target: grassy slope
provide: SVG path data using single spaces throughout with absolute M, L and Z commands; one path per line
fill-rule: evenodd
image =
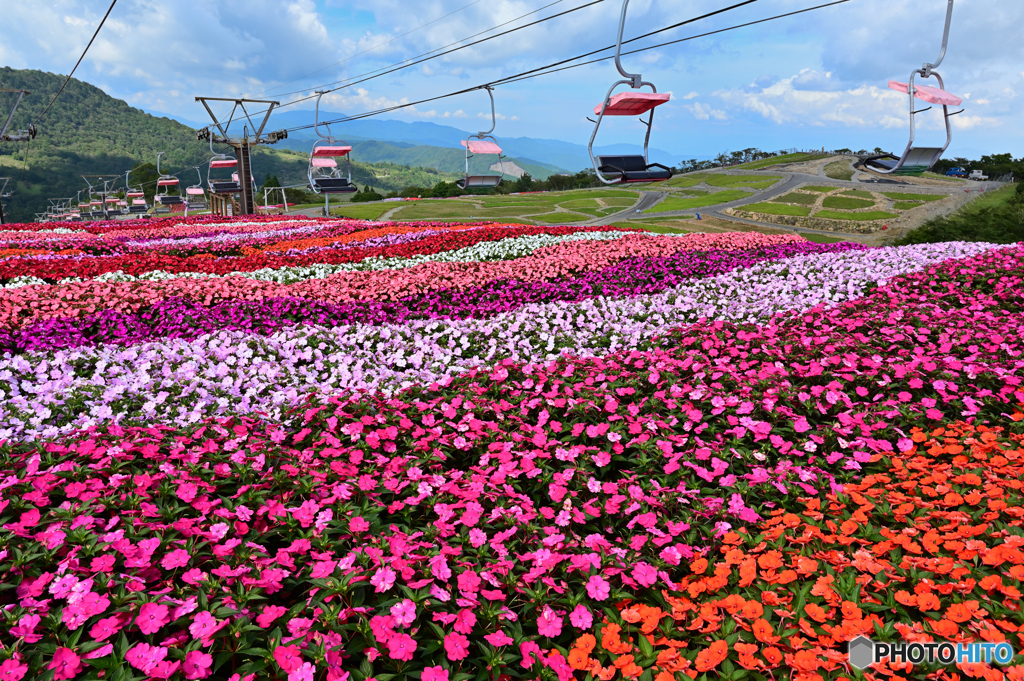
M 670 196 L 654 207 L 643 212 L 645 213 L 660 213 L 673 211 L 694 209 L 728 202 L 748 197 L 750 194 L 741 190 L 727 190 L 694 198 L 683 198 Z
M 803 194 L 794 192 L 771 199 L 772 202 L 779 203 L 787 203 L 812 206 L 816 201 L 818 197 L 810 194 Z
M 871 211 L 859 213 L 847 213 L 829 210 L 823 210 L 816 213 L 814 217 L 829 219 L 856 221 L 866 221 L 886 219 L 892 219 L 898 217 L 896 214 L 883 211 Z
M 784 204 L 766 203 L 756 203 L 740 207 L 739 210 L 749 212 L 790 216 L 805 217 L 810 214 L 810 207 L 804 206 L 796 206 Z
M 823 201 L 823 207 L 828 208 L 847 210 L 852 210 L 871 207 L 876 203 L 873 199 L 862 199 L 843 196 L 828 196 Z

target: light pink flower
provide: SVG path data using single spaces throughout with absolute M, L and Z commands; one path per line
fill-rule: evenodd
M 581 604 L 576 606 L 570 615 L 570 621 L 572 625 L 578 629 L 584 630 L 588 630 L 592 627 L 593 619 L 592 614 L 588 608 Z
M 304 662 L 298 669 L 288 674 L 287 681 L 314 681 L 316 666 L 309 662 Z
M 550 608 L 549 606 L 545 605 L 538 620 L 538 630 L 541 635 L 551 637 L 557 637 L 560 633 L 562 628 L 563 618 Z
M 602 577 L 598 575 L 592 575 L 589 579 L 586 585 L 586 589 L 588 594 L 592 599 L 600 601 L 606 600 L 609 596 L 610 592 L 610 587 L 607 581 Z
M 632 577 L 640 584 L 646 587 L 650 587 L 657 583 L 658 577 L 657 570 L 652 566 L 644 561 L 636 563 L 632 572 Z
M 396 577 L 395 571 L 387 567 L 382 567 L 377 570 L 369 582 L 375 587 L 375 593 L 387 592 L 394 584 Z

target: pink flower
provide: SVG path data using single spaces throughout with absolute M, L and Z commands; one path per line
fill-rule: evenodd
M 451 633 L 446 636 L 444 640 L 444 646 L 449 660 L 456 661 L 461 660 L 467 657 L 469 653 L 468 648 L 469 640 L 464 636 L 457 633 Z
M 192 624 L 189 625 L 189 631 L 192 635 L 194 639 L 203 639 L 215 632 L 218 628 L 219 622 L 209 611 L 200 611 L 194 618 Z
M 131 666 L 147 674 L 165 659 L 167 654 L 167 648 L 160 646 L 153 646 L 143 643 L 139 643 L 131 648 L 126 654 L 125 658 Z
M 396 660 L 407 661 L 413 659 L 413 654 L 417 648 L 417 644 L 413 638 L 406 634 L 396 634 L 388 640 L 387 645 L 389 653 L 389 657 Z
M 72 649 L 64 647 L 58 647 L 54 653 L 53 657 L 47 668 L 55 671 L 53 677 L 56 681 L 68 679 L 72 679 L 78 674 L 81 669 L 81 661 L 79 657 Z
M 113 644 L 108 643 L 85 654 L 83 659 L 96 659 L 110 655 L 113 651 Z M 2 681 L 2 676 L 0 676 L 0 681 Z
M 135 621 L 142 632 L 147 635 L 154 634 L 168 622 L 168 618 L 169 608 L 165 605 L 154 603 L 146 603 L 141 606 L 138 616 Z
M 438 555 L 431 558 L 429 562 L 429 567 L 434 578 L 445 581 L 452 576 L 452 572 L 444 555 Z
M 593 619 L 592 614 L 588 608 L 587 608 L 581 604 L 574 609 L 570 615 L 570 621 L 572 625 L 578 629 L 584 630 L 588 630 L 592 627 Z
M 551 637 L 556 637 L 560 634 L 563 622 L 563 618 L 557 615 L 549 606 L 545 605 L 538 620 L 538 630 L 541 635 Z
M 529 669 L 538 661 L 541 650 L 538 644 L 534 641 L 526 641 L 520 645 L 520 653 L 522 657 L 521 666 L 525 669 Z
M 484 636 L 485 640 L 493 646 L 498 647 L 508 645 L 514 643 L 513 639 L 506 634 L 503 630 L 500 630 L 491 634 Z
M 396 573 L 391 568 L 383 567 L 377 570 L 369 582 L 375 587 L 375 593 L 387 592 L 395 583 Z
M 600 601 L 606 600 L 609 596 L 610 592 L 610 587 L 607 581 L 599 575 L 592 575 L 588 581 L 586 588 L 588 594 L 592 599 Z
M 657 583 L 658 577 L 657 570 L 652 566 L 645 562 L 640 562 L 635 564 L 632 574 L 633 579 L 643 586 L 650 587 Z
M 422 672 L 421 681 L 449 681 L 449 671 L 440 666 L 435 666 L 433 667 L 425 667 Z
M 257 625 L 262 628 L 267 628 L 277 619 L 286 613 L 288 609 L 281 606 L 269 605 L 263 608 L 263 610 L 260 615 L 257 616 L 256 621 Z
M 392 606 L 390 610 L 392 616 L 396 624 L 400 626 L 406 626 L 412 623 L 416 617 L 416 605 L 409 599 L 405 599 L 400 602 Z
M 103 641 L 117 633 L 124 626 L 120 617 L 117 615 L 101 619 L 91 628 L 90 635 L 94 640 Z
M 466 570 L 458 574 L 457 581 L 459 590 L 467 594 L 472 594 L 480 589 L 481 579 L 477 573 L 471 570 Z
M 186 679 L 202 679 L 210 676 L 213 662 L 213 656 L 198 650 L 188 652 L 185 656 L 182 670 Z
M 167 570 L 172 570 L 179 567 L 183 567 L 188 564 L 190 557 L 188 551 L 181 549 L 177 549 L 165 555 L 161 562 L 161 566 Z
M 453 628 L 455 631 L 464 634 L 470 634 L 477 620 L 476 616 L 470 609 L 462 609 L 457 615 L 455 624 Z
M 301 651 L 297 645 L 279 646 L 273 651 L 273 657 L 284 672 L 290 673 L 295 671 L 300 668 L 302 664 Z
M 349 529 L 355 533 L 361 533 L 367 531 L 370 527 L 368 522 L 364 519 L 362 517 L 356 516 L 349 521 Z
M 16 659 L 8 659 L 0 663 L 0 681 L 19 681 L 24 677 L 28 670 L 28 666 Z M 447 681 L 447 675 L 444 680 Z
M 316 668 L 314 664 L 305 661 L 298 669 L 288 674 L 287 681 L 314 681 L 314 677 L 316 670 Z

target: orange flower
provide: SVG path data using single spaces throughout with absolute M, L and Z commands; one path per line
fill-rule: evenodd
M 783 660 L 783 654 L 779 649 L 773 646 L 769 646 L 762 650 L 762 654 L 769 664 L 773 666 L 777 665 Z
M 954 638 L 959 632 L 959 627 L 953 622 L 947 619 L 941 619 L 936 621 L 931 622 L 930 626 L 933 632 L 940 637 L 948 639 Z
M 623 609 L 620 613 L 624 621 L 631 623 L 635 623 L 641 620 L 641 616 L 638 610 L 634 607 L 635 608 L 629 608 Z
M 929 592 L 927 593 L 918 594 L 918 608 L 923 611 L 934 611 L 938 610 L 940 606 L 940 602 L 937 596 Z
M 862 612 L 856 604 L 850 601 L 844 601 L 842 605 L 842 614 L 844 619 L 856 620 L 863 618 Z
M 774 631 L 770 623 L 762 617 L 753 621 L 752 628 L 755 638 L 759 641 L 763 643 L 773 644 L 779 641 L 780 637 L 774 635 Z
M 961 623 L 969 621 L 972 617 L 971 611 L 963 603 L 954 603 L 947 608 L 946 617 L 953 622 Z
M 817 622 L 822 623 L 826 621 L 827 617 L 827 612 L 819 606 L 813 603 L 808 603 L 804 606 L 804 610 L 808 617 Z
M 588 655 L 592 652 L 596 644 L 596 639 L 592 634 L 586 633 L 578 638 L 573 644 L 573 648 L 583 650 Z
M 763 606 L 759 603 L 750 599 L 744 605 L 741 611 L 742 616 L 747 619 L 757 619 L 763 614 L 764 610 Z
M 583 670 L 588 668 L 591 663 L 589 656 L 589 652 L 579 648 L 574 648 L 570 650 L 568 657 L 568 662 L 571 667 L 576 670 Z
M 768 551 L 760 556 L 757 562 L 760 567 L 765 570 L 777 569 L 784 566 L 781 553 L 778 551 Z
M 727 657 L 729 646 L 725 640 L 716 640 L 707 648 L 703 650 L 698 654 L 695 667 L 698 672 L 705 672 L 715 668 Z
M 700 558 L 690 564 L 691 571 L 695 574 L 703 574 L 706 570 L 708 566 L 708 561 L 704 558 Z

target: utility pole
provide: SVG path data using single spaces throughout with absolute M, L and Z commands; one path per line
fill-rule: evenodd
M 11 178 L 5 177 L 0 178 L 4 182 L 0 187 L 0 225 L 6 225 L 4 211 L 3 200 L 10 197 L 10 193 L 5 192 L 6 186 Z
M 264 100 L 200 97 L 194 99 L 202 103 L 213 121 L 213 126 L 199 130 L 196 134 L 198 140 L 230 145 L 235 149 L 239 163 L 239 182 L 241 190 L 241 214 L 250 215 L 255 213 L 255 198 L 253 194 L 250 147 L 262 144 L 273 144 L 280 140 L 287 138 L 287 131 L 283 130 L 264 134 L 264 130 L 272 112 L 279 102 Z M 209 102 L 230 102 L 234 104 L 230 114 L 225 122 L 220 121 L 210 107 Z M 243 135 L 239 137 L 229 137 L 229 129 L 239 108 L 248 124 L 243 127 Z M 246 108 L 246 104 L 264 105 L 268 108 L 261 112 L 264 116 L 257 127 Z

